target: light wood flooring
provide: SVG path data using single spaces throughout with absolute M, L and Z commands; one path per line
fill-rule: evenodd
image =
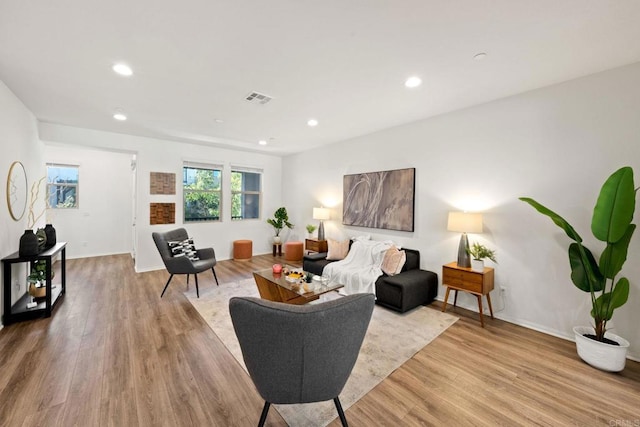
M 163 299 L 158 298 L 169 275 L 164 271 L 135 274 L 128 254 L 67 261 L 67 294 L 51 318 L 13 324 L 0 331 L 0 426 L 256 426 L 263 402 L 246 374 L 182 294 L 186 286 L 184 277 L 175 277 Z M 481 328 L 476 314 L 460 308 L 448 311 L 459 315 L 461 319 L 345 412 L 351 426 L 418 426 L 422 425 L 483 426 L 505 425 L 640 426 L 640 363 L 628 361 L 626 370 L 619 374 L 601 373 L 578 360 L 573 343 L 497 320 L 486 319 L 486 328 Z M 276 261 L 271 255 L 260 255 L 247 262 L 221 261 L 215 269 L 221 284 L 251 277 L 251 270 L 268 267 Z M 287 425 L 273 408 L 266 424 L 273 426 Z M 200 274 L 201 289 L 215 285 L 211 272 Z M 440 303 L 433 303 L 433 309 L 440 309 Z M 341 425 L 335 419 L 331 426 Z

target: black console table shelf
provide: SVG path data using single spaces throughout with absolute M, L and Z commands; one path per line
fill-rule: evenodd
M 4 305 L 3 324 L 6 325 L 19 321 L 32 319 L 40 317 L 50 317 L 54 308 L 62 299 L 66 290 L 66 242 L 61 242 L 39 254 L 31 257 L 20 257 L 17 252 L 2 259 L 3 277 Z M 32 263 L 39 260 L 44 260 L 46 265 L 46 296 L 35 300 L 38 305 L 32 308 L 27 308 L 27 304 L 30 300 L 30 295 L 26 291 L 12 306 L 12 265 L 20 263 L 29 263 L 29 269 Z M 51 272 L 53 269 L 53 258 L 60 253 L 61 270 L 60 275 L 61 284 L 53 286 L 51 279 Z

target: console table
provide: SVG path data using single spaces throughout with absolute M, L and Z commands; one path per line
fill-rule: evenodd
M 24 257 L 20 257 L 18 252 L 10 255 L 2 259 L 3 277 L 3 293 L 4 303 L 3 324 L 8 325 L 15 322 L 32 319 L 40 317 L 50 317 L 54 307 L 62 300 L 66 290 L 66 242 L 60 242 L 36 256 Z M 31 271 L 32 263 L 44 259 L 46 267 L 46 296 L 41 299 L 35 307 L 31 308 L 27 308 L 27 303 L 30 302 L 30 296 L 27 289 L 23 295 L 12 305 L 12 265 L 20 263 L 28 263 L 28 271 Z M 53 258 L 60 253 L 61 268 L 60 277 L 61 282 L 59 286 L 52 286 L 51 273 L 53 269 Z
M 452 262 L 443 266 L 443 272 L 442 281 L 443 285 L 447 287 L 442 311 L 445 312 L 449 295 L 451 289 L 455 289 L 454 306 L 456 307 L 458 291 L 464 291 L 472 294 L 476 296 L 478 303 L 480 321 L 483 328 L 484 326 L 482 302 L 481 297 L 485 294 L 492 319 L 494 318 L 493 313 L 490 295 L 490 291 L 494 289 L 494 269 L 486 266 L 482 272 L 473 271 L 471 268 L 459 267 L 456 262 Z

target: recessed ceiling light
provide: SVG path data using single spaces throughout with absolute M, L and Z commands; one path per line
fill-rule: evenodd
M 413 88 L 417 87 L 421 85 L 422 81 L 419 77 L 415 76 L 411 76 L 413 77 L 409 77 L 405 82 L 405 86 L 408 88 Z
M 127 65 L 123 63 L 117 63 L 112 67 L 113 71 L 120 75 L 125 76 L 131 76 L 133 73 L 132 69 Z
M 314 119 L 309 119 L 307 122 L 308 126 L 313 127 L 317 126 L 318 124 L 318 120 Z
M 267 145 L 267 141 L 265 140 L 260 140 L 258 143 L 261 145 Z
M 224 120 L 217 118 L 215 118 L 214 121 L 216 123 L 223 123 L 224 121 Z
M 127 116 L 122 113 L 115 113 L 113 116 L 113 118 L 119 121 L 123 121 L 127 120 Z
M 482 52 L 475 55 L 474 55 L 473 59 L 477 61 L 479 61 L 483 60 L 487 57 L 487 53 Z

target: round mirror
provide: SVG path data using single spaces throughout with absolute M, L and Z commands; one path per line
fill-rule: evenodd
M 10 167 L 7 179 L 6 192 L 7 205 L 11 216 L 15 221 L 19 221 L 25 213 L 27 201 L 27 179 L 26 172 L 22 163 L 18 161 L 14 161 Z

